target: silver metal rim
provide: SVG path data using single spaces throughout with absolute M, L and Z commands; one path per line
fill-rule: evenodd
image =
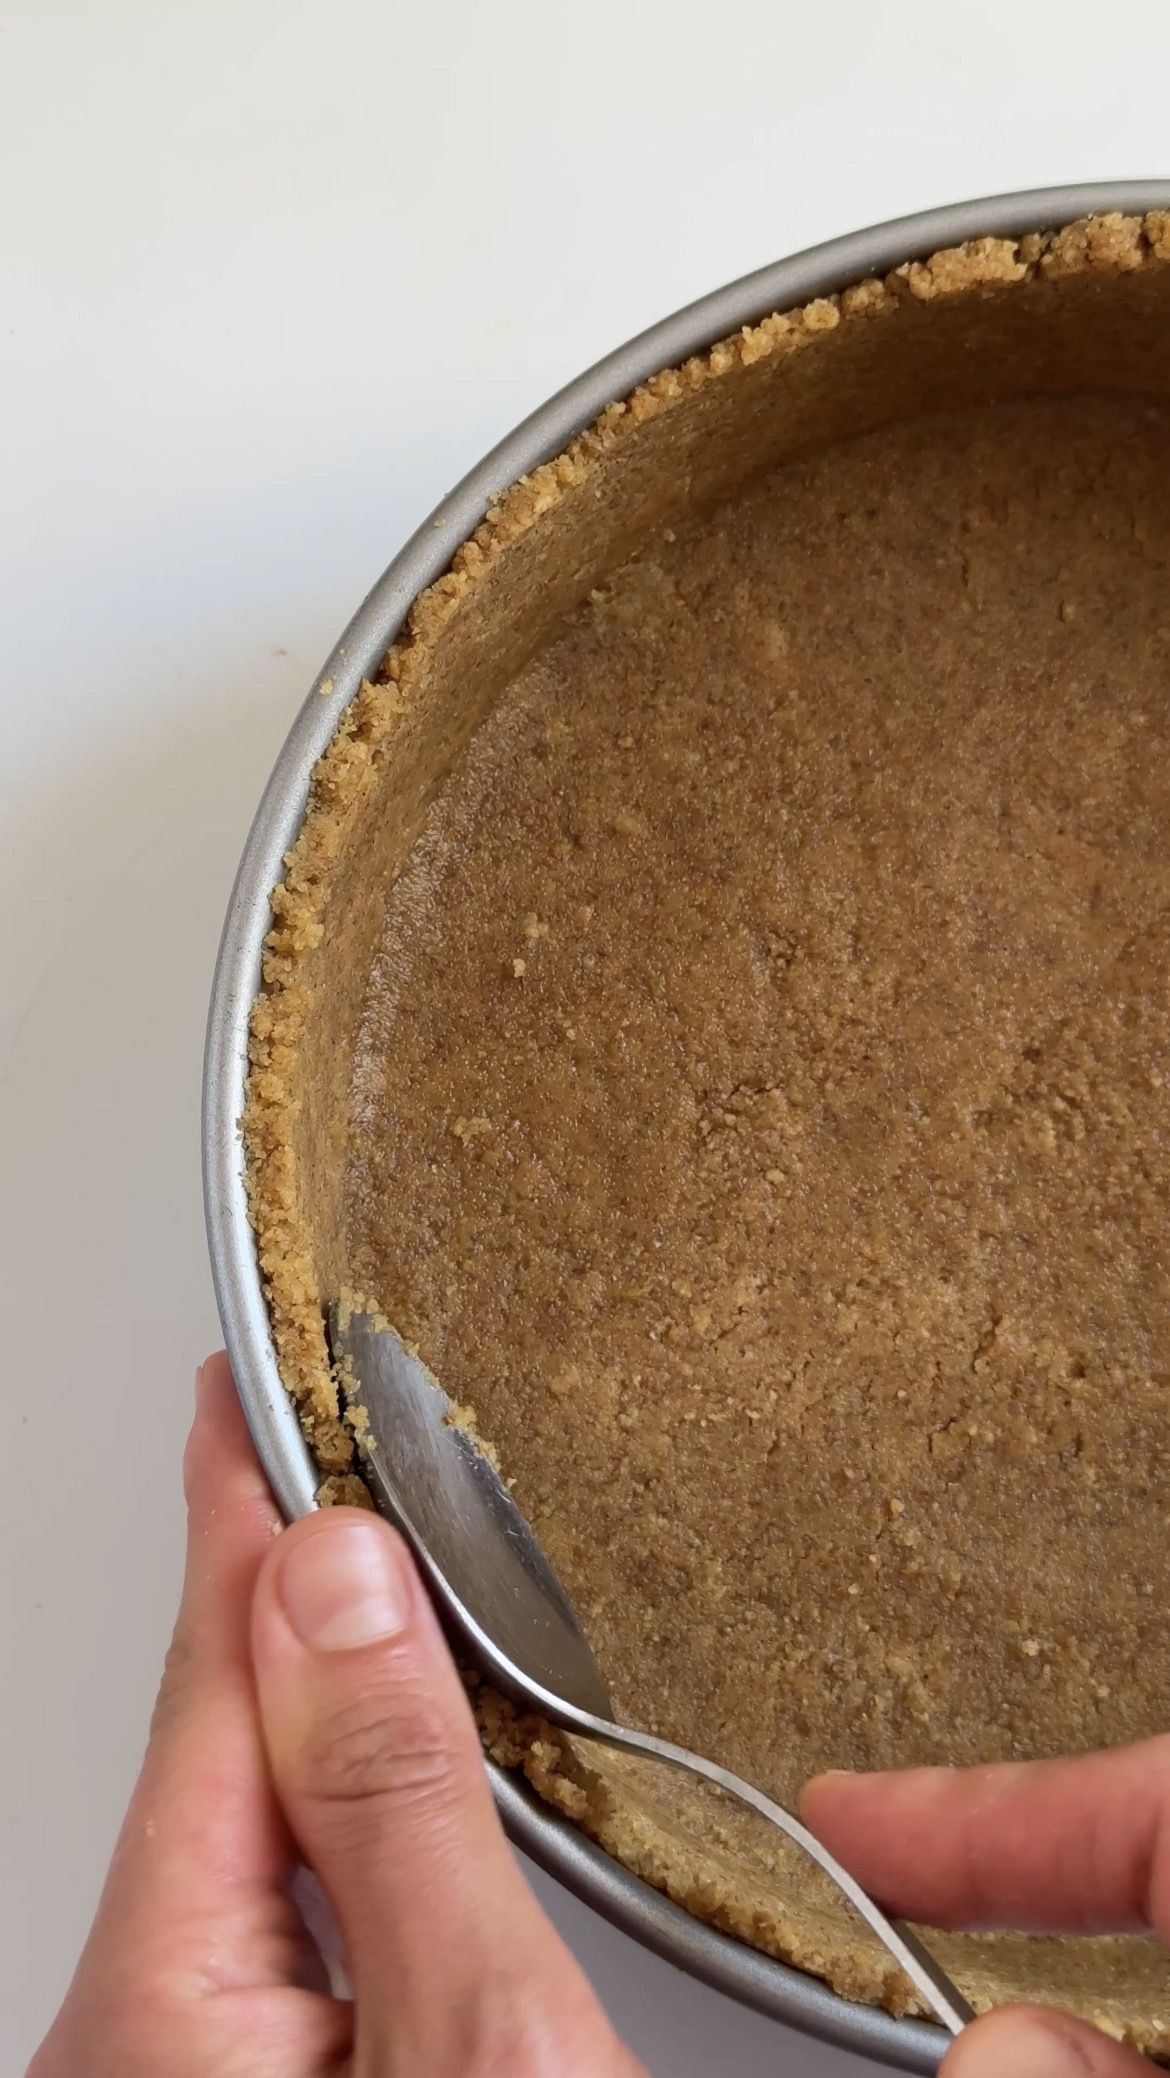
M 247 1211 L 239 1121 L 244 1108 L 249 1010 L 260 985 L 261 946 L 270 921 L 269 898 L 303 818 L 311 772 L 363 678 L 375 671 L 417 594 L 443 573 L 456 549 L 482 519 L 493 496 L 558 452 L 612 400 L 749 323 L 979 235 L 1015 236 L 1115 210 L 1132 215 L 1170 206 L 1170 180 L 1047 188 L 963 203 L 875 226 L 779 261 L 714 292 L 643 332 L 557 393 L 485 457 L 442 501 L 390 564 L 340 638 L 290 730 L 252 825 L 229 902 L 210 999 L 203 1087 L 203 1175 L 210 1256 L 223 1333 L 253 1438 L 279 1504 L 288 1519 L 312 1510 L 317 1475 L 280 1379 Z M 496 1800 L 510 1837 L 546 1871 L 641 1943 L 701 1980 L 807 2033 L 904 2071 L 934 2073 L 949 2040 L 939 2027 L 846 2002 L 813 1977 L 785 1966 L 698 1921 L 630 1873 L 545 1805 L 514 1774 L 489 1764 Z

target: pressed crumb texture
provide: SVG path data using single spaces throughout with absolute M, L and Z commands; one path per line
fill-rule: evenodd
M 621 1710 L 791 1800 L 814 1769 L 1016 1757 L 1130 1740 L 1165 1724 L 1170 1569 L 1162 1527 L 1170 1506 L 1166 1228 L 1170 1167 L 1170 776 L 1161 749 L 1170 654 L 1170 412 L 1097 401 L 1020 404 L 882 432 L 782 472 L 624 567 L 505 695 L 435 810 L 392 897 L 353 1081 L 348 1231 L 354 1269 L 458 1400 L 471 1403 L 581 1613 Z
M 513 681 L 456 766 L 391 893 L 366 993 L 350 1094 L 344 1210 L 347 1266 L 478 1420 L 578 1606 L 623 1713 L 724 1761 L 788 1801 L 817 1769 L 1016 1757 L 1111 1744 L 1159 1730 L 1166 1720 L 1170 1326 L 1164 1229 L 1170 1170 L 1170 789 L 1163 754 L 1170 655 L 1170 412 L 1143 399 L 1071 397 L 1002 404 L 883 429 L 779 468 L 705 517 L 659 529 Z M 420 607 L 380 686 L 366 687 L 323 766 L 283 890 L 256 1014 L 247 1134 L 255 1221 L 282 1365 L 335 1500 L 356 1498 L 351 1439 L 325 1359 L 311 1232 L 292 1157 L 305 956 L 317 946 L 332 862 L 456 599 L 638 420 L 755 361 L 897 307 L 1081 272 L 1128 273 L 1170 257 L 1166 217 L 1099 219 L 1046 238 L 980 241 L 753 329 L 649 386 L 508 499 Z M 821 1974 L 846 1994 L 913 2011 L 907 1987 L 742 1820 L 513 1716 L 482 1689 L 476 1703 L 489 1748 L 622 1859 L 705 1918 Z M 978 2003 L 1047 1993 L 1154 2052 L 1170 2046 L 1170 1974 L 1153 1944 L 931 1936 Z
M 623 569 L 505 695 L 432 815 L 391 900 L 355 1064 L 348 1203 L 353 1272 L 496 1443 L 524 1508 L 580 1606 L 622 1706 L 790 1796 L 813 1765 L 870 1766 L 1116 1743 L 1166 1721 L 1170 1562 L 1157 1528 L 1170 1511 L 1170 1016 L 1170 768 L 1161 752 L 1170 661 L 1170 412 L 1095 401 L 1010 406 L 886 431 L 787 470 Z

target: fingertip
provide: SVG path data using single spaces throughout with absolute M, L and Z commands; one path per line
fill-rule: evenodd
M 808 1780 L 800 1794 L 800 1810 L 803 1817 L 807 1818 L 812 1808 L 826 1802 L 833 1802 L 841 1793 L 840 1786 L 849 1784 L 859 1779 L 853 1771 L 832 1769 L 824 1771 Z
M 324 1506 L 282 1528 L 261 1561 L 253 1593 L 251 1618 L 253 1663 L 261 1685 L 279 1668 L 287 1671 L 292 1661 L 332 1649 L 309 1638 L 316 1626 L 340 1641 L 333 1649 L 343 1650 L 410 1632 L 402 1647 L 412 1657 L 417 1651 L 446 1654 L 445 1643 L 406 1541 L 384 1518 L 354 1506 Z M 364 1609 L 371 1629 L 368 1642 L 358 1635 L 358 1609 Z M 378 1616 L 378 1595 L 391 1611 Z M 335 1628 L 329 1622 L 330 1602 L 337 1619 Z
M 387 1519 L 372 1509 L 341 1503 L 318 1506 L 286 1525 L 278 1546 L 267 1556 L 261 1578 L 268 1591 L 275 1591 L 277 1576 L 295 1547 L 322 1537 L 332 1536 L 338 1527 L 371 1526 L 379 1537 L 389 1542 L 396 1552 L 403 1554 L 408 1565 L 415 1568 L 407 1541 Z
M 925 1766 L 901 1770 L 873 1771 L 828 1770 L 810 1779 L 801 1795 L 801 1812 L 810 1822 L 813 1809 L 827 1820 L 839 1821 L 845 1815 L 886 1816 L 896 1804 L 900 1812 L 916 1810 L 946 1792 L 947 1786 L 955 1781 L 959 1771 L 945 1766 Z
M 183 1456 L 183 1486 L 192 1525 L 210 1515 L 227 1499 L 250 1501 L 263 1496 L 270 1512 L 274 1506 L 236 1390 L 226 1351 L 217 1351 L 200 1365 L 196 1374 L 196 1409 Z
M 197 1415 L 204 1411 L 205 1407 L 214 1412 L 217 1404 L 227 1393 L 236 1398 L 234 1382 L 226 1350 L 219 1350 L 204 1359 L 197 1368 L 195 1379 L 195 1402 Z
M 188 1460 L 197 1455 L 206 1438 L 226 1429 L 230 1431 L 236 1425 L 238 1401 L 226 1352 L 220 1350 L 202 1361 L 196 1369 L 194 1385 L 194 1411 L 187 1441 L 184 1465 L 185 1479 L 188 1471 Z
M 1073 2015 L 1042 2007 L 1002 2007 L 976 2021 L 959 2036 L 940 2065 L 939 2078 L 1016 2078 L 1135 2078 L 1149 2067 L 1143 2058 Z
M 841 1825 L 852 1823 L 852 1814 L 881 1807 L 899 1777 L 884 1773 L 863 1773 L 846 1770 L 828 1770 L 810 1779 L 801 1793 L 799 1807 L 801 1817 L 819 1837 L 822 1832 L 839 1837 Z
M 385 1641 L 415 1624 L 422 1613 L 422 1592 L 407 1545 L 389 1523 L 369 1511 L 345 1506 L 321 1509 L 291 1528 L 265 1560 L 266 1592 L 300 1645 L 315 1653 L 356 1649 Z

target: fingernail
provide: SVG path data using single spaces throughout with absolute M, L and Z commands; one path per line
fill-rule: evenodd
M 286 1557 L 279 1576 L 279 1591 L 290 1625 L 302 1643 L 315 1652 L 343 1651 L 368 1646 L 401 1631 L 409 1621 L 411 1604 L 407 1562 L 402 1548 L 374 1521 L 339 1522 L 295 1543 Z
M 858 1779 L 853 1771 L 839 1770 L 834 1769 L 822 1772 L 807 1780 L 801 1792 L 802 1801 L 825 1786 L 834 1786 L 840 1783 Z

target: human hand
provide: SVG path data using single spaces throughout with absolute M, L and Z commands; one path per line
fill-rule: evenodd
M 640 2078 L 643 2069 L 615 2036 L 584 1976 L 538 1907 L 511 1855 L 495 1814 L 468 1702 L 402 1540 L 380 1519 L 350 1509 L 324 1510 L 283 1532 L 250 1442 L 223 1355 L 203 1365 L 184 1470 L 190 1518 L 183 1600 L 144 1760 L 90 1936 L 61 2011 L 27 2078 Z M 317 1871 L 340 1923 L 355 2000 L 333 1998 L 287 1888 L 302 1857 Z
M 801 1807 L 805 1821 L 861 1882 L 893 1912 L 936 1926 L 1086 1934 L 1151 1931 L 1170 1941 L 1170 1737 L 1162 1736 L 1128 1747 L 1072 1759 L 967 1769 L 932 1768 L 885 1774 L 820 1776 L 806 1787 Z M 1021 2005 L 1001 2008 L 966 2029 L 943 2060 L 939 2078 L 1137 2078 L 1151 2067 L 1143 2057 L 1069 2014 Z

